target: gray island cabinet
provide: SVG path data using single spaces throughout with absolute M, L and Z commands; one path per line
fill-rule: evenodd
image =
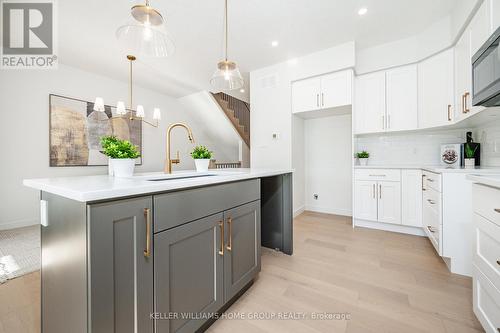
M 105 333 L 113 332 L 128 333 L 157 333 L 192 332 L 203 330 L 213 322 L 212 315 L 223 311 L 249 287 L 260 270 L 261 240 L 261 215 L 262 197 L 270 197 L 261 186 L 261 179 L 257 178 L 145 195 L 88 202 L 81 202 L 43 191 L 41 196 L 48 206 L 47 225 L 42 228 L 42 333 L 78 332 Z M 278 219 L 277 225 L 288 225 L 287 234 L 291 234 L 291 221 L 282 221 L 292 215 L 282 209 L 290 206 L 289 202 L 275 205 L 279 212 L 271 212 L 268 219 Z M 282 184 L 284 176 L 288 186 L 283 189 L 291 189 L 291 174 L 273 176 Z M 270 246 L 280 249 L 281 243 Z M 291 238 L 286 246 L 291 249 Z M 276 192 L 275 185 L 269 189 Z

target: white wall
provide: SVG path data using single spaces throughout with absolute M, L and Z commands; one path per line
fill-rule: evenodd
M 294 211 L 298 211 L 305 203 L 302 192 L 305 185 L 301 182 L 302 172 L 299 157 L 301 153 L 297 151 L 293 152 L 293 144 L 297 139 L 300 143 L 300 138 L 295 138 L 296 133 L 302 133 L 302 131 L 296 132 L 300 127 L 300 123 L 292 124 L 291 103 L 291 81 L 354 67 L 355 63 L 355 45 L 353 41 L 335 47 L 298 58 L 291 62 L 284 62 L 250 72 L 250 85 L 251 121 L 252 125 L 251 136 L 252 147 L 251 152 L 251 164 L 253 168 L 292 168 L 297 169 L 294 175 Z M 273 134 L 277 134 L 277 138 L 273 138 Z
M 473 135 L 474 141 L 481 143 L 481 165 L 485 166 L 489 166 L 500 167 L 500 120 L 496 120 L 484 125 L 478 127 L 473 130 Z
M 309 119 L 305 121 L 305 196 L 306 210 L 314 211 L 332 214 L 352 216 L 352 139 L 351 114 L 347 115 L 335 116 L 325 118 Z M 313 199 L 314 194 L 318 194 L 318 200 Z
M 97 96 L 102 96 L 107 104 L 114 104 L 118 100 L 128 100 L 128 84 L 66 66 L 60 65 L 58 70 L 21 70 L 3 71 L 0 75 L 0 139 L 2 143 L 2 150 L 0 168 L 0 229 L 3 229 L 37 223 L 39 194 L 33 190 L 22 186 L 22 179 L 26 178 L 105 174 L 108 167 L 69 167 L 49 168 L 49 93 L 89 100 L 93 100 Z M 163 117 L 160 128 L 156 129 L 148 126 L 144 126 L 143 137 L 143 165 L 136 171 L 162 171 L 165 157 L 165 131 L 167 124 L 178 121 L 183 121 L 191 125 L 197 143 L 209 145 L 219 155 L 219 147 L 224 150 L 223 143 L 210 140 L 204 133 L 203 124 L 197 123 L 178 101 L 166 95 L 136 87 L 134 94 L 135 101 L 142 103 L 149 113 L 155 105 L 161 108 Z M 181 151 L 181 164 L 173 167 L 176 169 L 194 169 L 194 163 L 189 156 L 189 151 L 192 147 L 182 129 L 174 129 L 172 147 Z
M 292 116 L 292 165 L 294 169 L 293 182 L 293 198 L 294 216 L 299 215 L 305 208 L 305 175 L 306 171 L 305 166 L 305 131 L 304 126 L 305 120 L 296 116 Z

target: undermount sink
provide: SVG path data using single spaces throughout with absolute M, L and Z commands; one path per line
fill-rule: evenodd
M 163 177 L 159 178 L 147 179 L 147 181 L 158 181 L 177 180 L 182 179 L 195 178 L 213 176 L 218 176 L 215 174 L 198 174 L 194 175 L 173 175 L 170 177 Z
M 217 171 L 200 172 L 192 171 L 183 171 L 177 172 L 170 174 L 159 172 L 153 173 L 137 174 L 132 177 L 132 179 L 136 179 L 154 182 L 162 181 L 175 180 L 195 178 L 230 175 L 243 173 L 239 171 L 217 170 Z

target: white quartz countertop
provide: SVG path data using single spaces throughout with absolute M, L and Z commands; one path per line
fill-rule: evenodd
M 476 183 L 482 184 L 493 187 L 500 188 L 500 171 L 499 174 L 482 175 L 476 174 L 467 175 L 467 179 L 468 179 Z
M 500 167 L 493 167 L 481 166 L 473 168 L 457 167 L 448 167 L 441 165 L 377 165 L 366 165 L 368 166 L 355 165 L 354 168 L 357 169 L 420 169 L 437 173 L 457 173 L 480 174 L 493 174 L 497 173 L 500 174 Z
M 283 174 L 292 173 L 291 169 L 286 170 L 268 169 L 232 169 L 228 170 L 210 170 L 206 173 L 196 173 L 196 171 L 185 171 L 175 172 L 170 175 L 161 172 L 137 174 L 129 178 L 117 178 L 105 175 L 52 178 L 30 179 L 24 179 L 23 184 L 28 187 L 54 194 L 74 200 L 82 202 L 105 200 L 151 193 L 163 192 L 230 182 L 249 179 L 259 178 Z

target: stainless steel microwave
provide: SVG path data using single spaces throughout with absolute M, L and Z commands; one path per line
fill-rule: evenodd
M 473 97 L 472 102 L 474 106 L 478 105 L 489 106 L 500 106 L 500 50 L 499 46 L 500 42 L 500 28 L 498 28 L 482 47 L 476 52 L 472 58 L 472 93 Z

